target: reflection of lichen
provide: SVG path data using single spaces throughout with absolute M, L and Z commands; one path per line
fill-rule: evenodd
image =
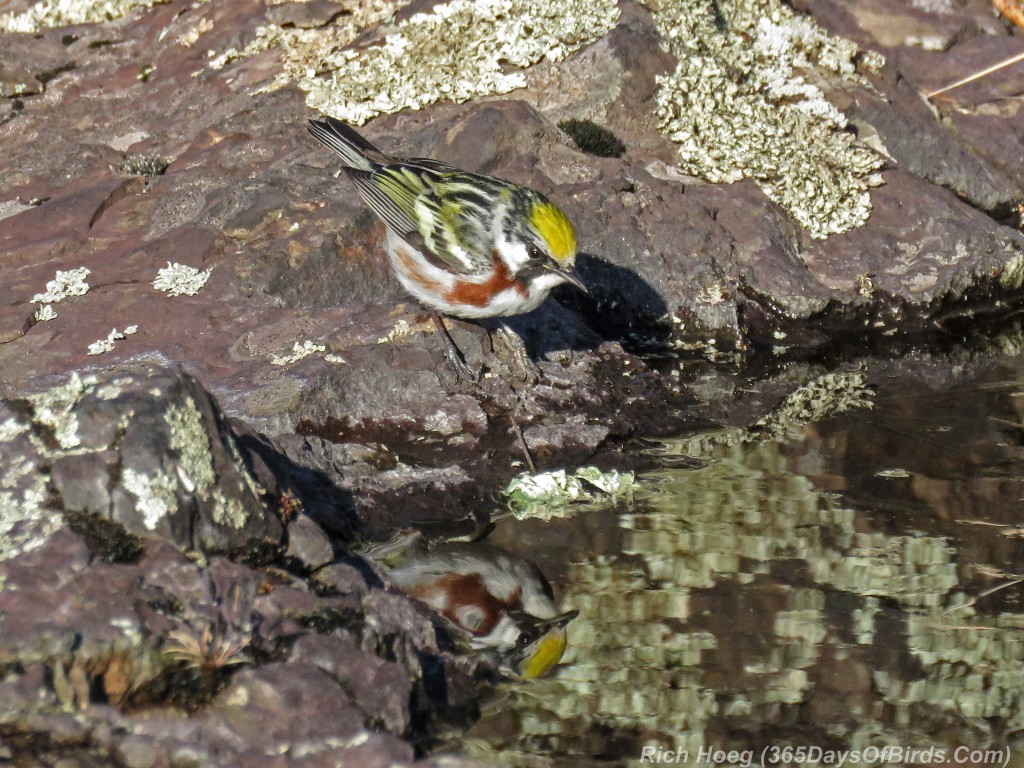
M 849 84 L 862 83 L 853 66 L 860 52 L 853 43 L 827 35 L 810 20 L 785 7 L 779 0 L 725 0 L 713 5 L 696 0 L 650 0 L 660 32 L 678 62 L 675 73 L 659 78 L 658 106 L 661 129 L 678 144 L 681 169 L 714 182 L 730 182 L 749 177 L 756 181 L 768 196 L 792 214 L 815 238 L 845 231 L 863 224 L 872 209 L 867 189 L 881 182 L 876 174 L 882 159 L 845 132 L 846 118 L 826 100 L 812 80 L 817 77 L 837 77 Z
M 830 416 L 854 409 L 873 407 L 873 392 L 867 385 L 865 376 L 860 373 L 837 372 L 823 375 L 802 385 L 751 428 L 750 434 L 760 439 L 782 437 L 809 424 Z

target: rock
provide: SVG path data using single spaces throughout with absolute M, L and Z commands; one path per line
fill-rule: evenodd
M 74 373 L 65 381 L 30 393 L 9 395 L 5 401 L 4 440 L 0 441 L 0 466 L 8 478 L 1 520 L 8 533 L 2 549 L 7 558 L 41 543 L 47 532 L 61 528 L 63 517 L 73 513 L 80 522 L 91 516 L 114 523 L 110 535 L 116 538 L 118 529 L 137 536 L 163 538 L 179 546 L 212 552 L 238 550 L 279 542 L 284 531 L 280 520 L 265 504 L 214 402 L 196 381 L 176 368 L 136 363 L 85 376 Z
M 288 547 L 285 555 L 296 558 L 308 569 L 315 570 L 331 562 L 334 558 L 334 549 L 329 538 L 319 526 L 307 516 L 301 516 L 288 525 Z

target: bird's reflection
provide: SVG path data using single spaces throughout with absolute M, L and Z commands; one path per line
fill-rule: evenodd
M 502 670 L 523 678 L 537 678 L 548 672 L 561 658 L 567 646 L 566 627 L 578 615 L 577 611 L 560 612 L 548 581 L 535 565 L 502 548 L 482 542 L 448 542 L 428 544 L 420 537 L 402 547 L 389 549 L 385 559 L 390 563 L 389 577 L 398 587 L 434 610 L 475 649 L 495 654 Z

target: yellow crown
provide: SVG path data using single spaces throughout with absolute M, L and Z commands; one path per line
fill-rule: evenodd
M 563 212 L 550 202 L 544 202 L 534 205 L 531 214 L 531 224 L 547 243 L 552 257 L 560 263 L 568 262 L 575 256 L 577 244 L 573 226 Z

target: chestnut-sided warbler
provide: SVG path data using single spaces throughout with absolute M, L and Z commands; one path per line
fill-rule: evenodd
M 309 133 L 341 156 L 344 169 L 369 207 L 386 224 L 388 253 L 394 272 L 405 289 L 429 309 L 446 345 L 449 358 L 462 375 L 473 378 L 437 313 L 468 319 L 496 318 L 522 314 L 537 308 L 555 287 L 565 282 L 587 291 L 573 272 L 577 246 L 574 229 L 564 213 L 539 192 L 493 177 L 462 171 L 444 163 L 426 158 L 401 159 L 385 155 L 348 125 L 329 117 L 309 122 Z

